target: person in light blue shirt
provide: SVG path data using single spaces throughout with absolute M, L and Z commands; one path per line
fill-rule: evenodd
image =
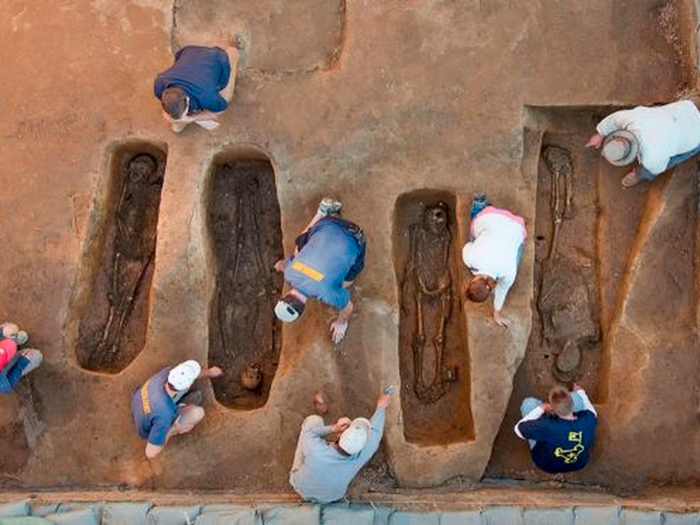
M 359 418 L 352 420 L 344 416 L 331 426 L 326 426 L 321 415 L 310 415 L 303 422 L 289 481 L 294 490 L 305 500 L 318 503 L 330 503 L 344 497 L 351 482 L 364 465 L 368 463 L 379 447 L 383 433 L 386 407 L 391 403 L 391 393 L 379 396 L 376 409 L 371 419 Z M 336 436 L 330 441 L 326 440 L 331 434 Z
M 293 288 L 276 304 L 275 313 L 279 319 L 285 322 L 295 322 L 301 315 L 309 298 L 314 298 L 338 310 L 339 314 L 331 325 L 332 340 L 336 343 L 340 342 L 345 335 L 353 306 L 348 288 L 364 268 L 366 248 L 365 236 L 360 227 L 353 223 L 340 218 L 339 213 L 341 206 L 339 202 L 327 198 L 322 200 L 317 213 L 304 231 L 297 238 L 295 242 L 296 247 L 294 256 L 278 261 L 274 268 L 284 273 L 285 281 Z

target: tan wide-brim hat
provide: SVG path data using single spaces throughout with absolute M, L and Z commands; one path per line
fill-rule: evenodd
M 606 137 L 603 145 L 602 152 L 603 157 L 610 163 L 615 166 L 626 166 L 633 162 L 637 157 L 639 149 L 639 144 L 637 139 L 634 134 L 626 130 L 620 130 L 614 132 Z M 622 140 L 614 140 L 616 139 L 624 139 Z

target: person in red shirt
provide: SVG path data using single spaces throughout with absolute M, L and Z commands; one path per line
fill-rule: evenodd
M 28 334 L 20 329 L 15 323 L 4 323 L 0 325 L 0 393 L 11 393 L 21 378 L 37 368 L 43 362 L 43 355 L 39 350 L 31 348 L 18 349 L 28 342 Z

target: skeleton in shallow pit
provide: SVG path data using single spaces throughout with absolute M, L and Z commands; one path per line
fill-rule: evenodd
M 415 321 L 412 342 L 414 362 L 414 388 L 416 395 L 420 400 L 430 403 L 437 401 L 448 391 L 450 382 L 455 380 L 455 369 L 447 369 L 443 366 L 447 323 L 451 314 L 452 292 L 452 279 L 449 262 L 451 239 L 451 234 L 448 228 L 448 209 L 444 201 L 425 207 L 421 223 L 409 226 L 410 248 L 402 287 L 403 293 L 403 311 L 413 313 Z
M 107 318 L 96 351 L 91 354 L 92 363 L 112 363 L 119 350 L 124 329 L 127 324 L 142 282 L 146 275 L 155 255 L 158 212 L 158 206 L 153 203 L 158 201 L 163 181 L 163 177 L 156 161 L 151 155 L 141 154 L 132 158 L 125 169 L 125 175 L 115 213 L 115 233 L 113 243 L 112 265 L 110 274 L 111 282 L 107 297 L 109 308 Z

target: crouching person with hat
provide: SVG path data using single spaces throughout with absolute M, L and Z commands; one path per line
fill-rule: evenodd
M 622 187 L 631 187 L 645 180 L 652 180 L 665 171 L 685 161 L 700 152 L 700 112 L 691 100 L 682 100 L 670 104 L 652 107 L 640 106 L 630 110 L 622 110 L 609 115 L 597 125 L 597 133 L 588 140 L 587 147 L 602 148 L 602 155 L 607 161 L 616 166 L 626 166 L 638 159 L 638 164 L 634 169 L 626 174 L 622 180 Z
M 150 459 L 158 455 L 172 436 L 189 432 L 204 418 L 205 412 L 201 406 L 202 394 L 200 390 L 189 391 L 199 377 L 217 378 L 223 374 L 219 367 L 212 367 L 203 371 L 198 361 L 190 360 L 171 367 L 164 368 L 136 390 L 132 397 L 132 413 L 139 437 L 147 440 L 145 454 Z
M 292 287 L 275 306 L 275 314 L 282 322 L 294 322 L 301 316 L 310 298 L 315 298 L 339 311 L 337 318 L 332 323 L 330 329 L 333 342 L 338 343 L 344 338 L 353 309 L 349 288 L 364 267 L 366 244 L 364 233 L 359 226 L 340 217 L 341 203 L 325 197 L 321 202 L 317 212 L 305 229 L 295 240 L 295 255 L 276 262 L 275 269 L 284 273 L 285 282 Z
M 589 460 L 590 450 L 594 440 L 597 421 L 597 413 L 586 393 L 580 386 L 575 384 L 573 393 L 561 385 L 553 387 L 550 391 L 547 404 L 533 397 L 525 398 L 521 406 L 522 419 L 515 426 L 515 432 L 520 438 L 528 441 L 533 461 L 541 470 L 552 474 L 576 471 L 585 467 Z
M 329 503 L 343 498 L 353 478 L 372 457 L 378 449 L 383 433 L 385 421 L 385 410 L 391 401 L 391 394 L 385 393 L 378 398 L 376 410 L 370 420 L 363 418 L 350 419 L 344 416 L 332 425 L 326 426 L 321 414 L 326 410 L 320 410 L 318 405 L 326 405 L 322 400 L 319 404 L 316 399 L 317 415 L 310 415 L 303 422 L 290 475 L 290 484 L 304 500 L 319 503 Z
M 0 324 L 0 393 L 11 393 L 22 378 L 40 366 L 43 360 L 43 355 L 39 350 L 31 348 L 21 348 L 28 342 L 29 336 L 24 330 L 20 330 L 16 324 L 9 322 Z

